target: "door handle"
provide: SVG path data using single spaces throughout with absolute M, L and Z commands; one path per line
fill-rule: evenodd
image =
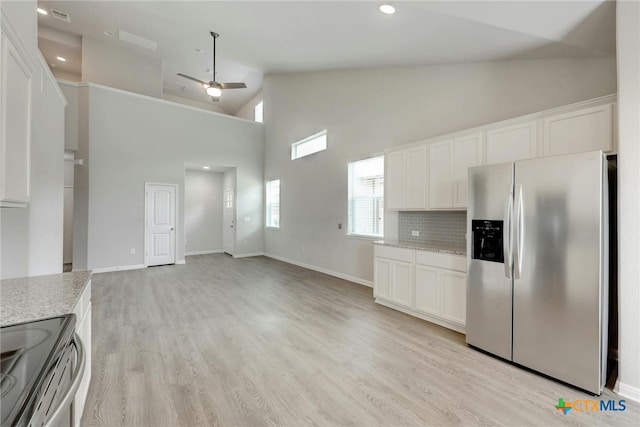
M 173 231 L 174 229 L 174 227 L 172 227 L 171 226 L 170 231 Z
M 515 220 L 516 224 L 515 225 L 516 228 L 515 233 L 516 238 L 514 262 L 514 278 L 518 279 L 521 277 L 522 269 L 524 234 L 524 223 L 523 200 L 523 195 L 522 186 L 518 183 L 517 188 L 515 207 L 516 209 Z
M 505 220 L 504 222 L 505 226 L 503 230 L 503 247 L 504 269 L 506 278 L 511 279 L 512 264 L 512 226 L 511 226 L 513 206 L 513 192 L 510 192 L 505 203 L 505 212 L 504 216 Z

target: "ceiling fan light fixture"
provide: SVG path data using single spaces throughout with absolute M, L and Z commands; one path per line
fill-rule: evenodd
M 220 97 L 222 93 L 221 89 L 216 87 L 210 86 L 206 88 L 206 90 L 207 94 L 212 97 Z
M 390 15 L 395 13 L 395 7 L 389 4 L 384 4 L 379 6 L 379 9 L 382 13 Z

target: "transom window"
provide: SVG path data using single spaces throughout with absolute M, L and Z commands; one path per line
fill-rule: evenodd
M 348 163 L 348 234 L 375 237 L 382 237 L 384 228 L 384 156 L 380 156 Z
M 327 131 L 324 130 L 320 132 L 292 144 L 291 155 L 292 160 L 298 159 L 327 149 Z
M 260 101 L 254 108 L 254 121 L 261 123 L 263 123 L 263 118 L 264 120 L 263 113 L 263 101 Z
M 266 227 L 279 228 L 280 222 L 279 223 L 280 211 L 280 179 L 275 179 L 266 182 Z

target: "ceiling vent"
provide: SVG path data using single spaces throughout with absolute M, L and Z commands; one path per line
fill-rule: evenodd
M 54 18 L 70 23 L 70 16 L 66 13 L 53 9 L 51 9 L 51 13 Z

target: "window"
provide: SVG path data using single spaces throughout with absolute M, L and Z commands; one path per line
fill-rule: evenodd
M 266 186 L 266 226 L 268 227 L 279 228 L 280 206 L 280 180 L 278 179 L 267 181 Z
M 256 122 L 263 123 L 263 101 L 260 101 L 254 108 L 254 119 Z
M 327 130 L 322 131 L 299 141 L 292 144 L 291 156 L 292 160 L 307 156 L 316 153 L 320 151 L 326 150 L 327 146 Z
M 376 237 L 383 237 L 384 205 L 384 155 L 363 160 L 348 163 L 348 234 Z

